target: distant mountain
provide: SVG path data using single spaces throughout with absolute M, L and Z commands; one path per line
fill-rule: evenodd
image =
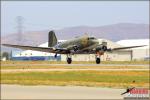
M 75 36 L 82 35 L 85 33 L 89 33 L 87 34 L 94 36 L 98 38 L 105 38 L 109 39 L 113 41 L 116 41 L 124 39 L 133 39 L 144 38 L 148 38 L 149 36 L 149 25 L 147 24 L 139 24 L 123 23 L 119 23 L 121 24 L 116 24 L 104 26 L 97 27 L 81 26 L 77 27 L 65 28 L 60 30 L 56 30 L 56 32 L 60 38 L 63 36 L 65 36 L 64 39 L 67 39 Z
M 84 35 L 86 33 L 92 36 L 99 38 L 105 38 L 114 41 L 116 41 L 124 39 L 140 39 L 149 38 L 149 25 L 147 24 L 142 24 L 124 23 L 120 23 L 118 24 L 108 25 L 96 27 L 87 26 L 83 26 L 71 27 L 65 28 L 58 30 L 54 30 L 59 40 L 60 39 L 65 39 L 65 40 L 79 36 Z M 27 45 L 31 45 L 36 46 L 48 41 L 48 32 L 51 30 L 44 30 L 42 31 L 26 32 L 22 34 L 22 38 L 17 37 L 20 35 L 16 34 L 12 34 L 2 37 L 1 38 L 1 42 L 4 43 L 18 44 Z

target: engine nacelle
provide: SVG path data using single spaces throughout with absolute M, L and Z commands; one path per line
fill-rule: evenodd
M 75 52 L 80 49 L 79 48 L 79 47 L 75 45 L 69 47 L 66 49 L 70 50 L 74 50 Z
M 77 47 L 79 46 L 74 46 L 73 48 L 75 52 L 80 49 Z
M 107 46 L 102 45 L 97 47 L 96 46 L 96 51 L 107 51 Z

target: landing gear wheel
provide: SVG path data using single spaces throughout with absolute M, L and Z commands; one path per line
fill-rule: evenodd
M 67 58 L 67 63 L 70 64 L 71 64 L 72 60 L 71 58 Z
M 96 64 L 100 64 L 101 61 L 100 58 L 96 58 Z
M 107 46 L 103 46 L 102 49 L 105 51 L 107 51 Z

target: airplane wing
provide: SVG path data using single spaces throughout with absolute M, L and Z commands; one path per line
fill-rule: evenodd
M 140 47 L 143 47 L 147 45 L 141 45 L 139 46 L 134 46 L 122 47 L 114 48 L 110 48 L 106 49 L 106 51 L 107 52 L 111 52 L 119 50 L 128 49 Z M 82 51 L 76 52 L 73 54 L 95 54 L 96 51 L 94 50 L 90 50 L 88 51 Z M 105 51 L 101 51 L 101 52 L 105 52 Z
M 110 51 L 108 50 L 113 51 L 125 49 L 131 49 L 132 48 L 143 47 L 147 45 L 141 45 L 139 46 L 134 46 L 122 47 L 115 48 L 109 49 L 107 50 Z
M 70 51 L 66 48 L 60 48 L 46 47 L 41 47 L 27 46 L 16 45 L 6 44 L 1 44 L 8 47 L 12 47 L 21 49 L 30 50 L 38 51 L 51 53 L 66 54 Z M 106 50 L 107 52 L 111 52 L 119 50 L 126 49 L 134 48 L 146 46 L 147 45 L 143 45 L 139 46 L 135 46 L 123 47 L 114 48 L 110 49 L 112 48 Z M 88 51 L 79 51 L 73 53 L 75 54 L 95 54 L 96 51 L 94 50 L 90 50 Z
M 69 51 L 67 49 L 63 49 L 63 48 L 58 49 L 51 47 L 41 47 L 27 46 L 16 45 L 6 44 L 1 44 L 8 47 L 12 47 L 22 49 L 29 50 L 40 51 L 44 52 L 53 53 L 65 54 L 65 53 Z

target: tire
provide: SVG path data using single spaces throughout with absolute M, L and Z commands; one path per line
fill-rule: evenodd
M 105 51 L 108 49 L 106 48 L 108 47 L 104 46 L 101 48 Z
M 67 58 L 67 63 L 70 64 L 71 64 L 72 60 L 71 58 Z
M 96 58 L 96 64 L 100 64 L 101 61 L 100 58 Z

